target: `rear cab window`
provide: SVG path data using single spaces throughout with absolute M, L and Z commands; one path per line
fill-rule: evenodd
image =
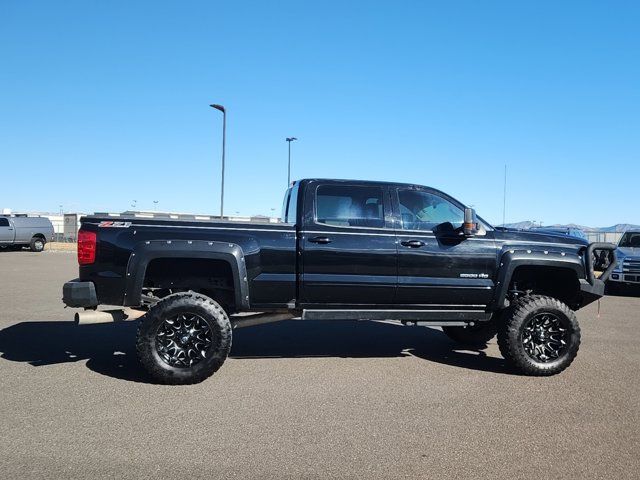
M 294 224 L 297 222 L 297 209 L 299 186 L 299 182 L 297 182 L 286 191 L 283 203 L 281 216 L 281 220 L 283 223 Z

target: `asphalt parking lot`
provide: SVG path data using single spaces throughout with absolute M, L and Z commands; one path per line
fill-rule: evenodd
M 3 478 L 508 478 L 638 478 L 640 450 L 640 298 L 605 296 L 600 305 L 592 305 L 578 313 L 584 339 L 575 363 L 565 372 L 552 378 L 532 378 L 515 375 L 505 367 L 494 340 L 482 351 L 460 350 L 438 330 L 365 322 L 286 322 L 234 331 L 232 355 L 217 374 L 198 386 L 175 387 L 152 384 L 138 366 L 134 351 L 135 324 L 76 327 L 71 321 L 73 310 L 64 310 L 60 300 L 62 283 L 77 275 L 75 255 L 69 252 L 0 252 L 0 460 Z

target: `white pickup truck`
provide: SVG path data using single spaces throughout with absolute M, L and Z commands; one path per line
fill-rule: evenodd
M 53 239 L 54 231 L 53 225 L 49 219 L 44 217 L 10 216 L 0 216 L 0 249 L 5 249 L 10 247 L 21 248 L 27 246 L 34 252 L 39 252 L 43 251 L 46 243 Z

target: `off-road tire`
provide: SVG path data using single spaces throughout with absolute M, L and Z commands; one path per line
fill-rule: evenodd
M 222 365 L 226 359 L 231 348 L 232 338 L 232 329 L 228 316 L 218 303 L 206 296 L 192 292 L 182 292 L 167 296 L 152 306 L 147 314 L 142 317 L 138 327 L 136 347 L 138 359 L 153 379 L 161 383 L 177 385 L 192 384 L 201 382 L 215 373 Z M 212 333 L 212 343 L 207 352 L 208 357 L 189 367 L 175 367 L 166 362 L 159 354 L 156 340 L 156 336 L 165 319 L 181 314 L 195 314 L 206 321 Z
M 497 334 L 497 326 L 494 320 L 484 323 L 478 323 L 472 327 L 450 326 L 446 326 L 442 327 L 443 332 L 451 339 L 454 341 L 464 345 L 477 346 L 484 346 Z
M 30 250 L 33 252 L 42 252 L 44 249 L 46 242 L 45 238 L 39 237 L 33 237 L 30 242 Z
M 502 355 L 509 364 L 522 374 L 533 376 L 550 376 L 561 372 L 569 366 L 576 356 L 580 345 L 580 330 L 575 313 L 565 304 L 554 298 L 538 295 L 530 295 L 519 300 L 503 314 L 502 320 L 499 324 L 497 342 Z M 566 344 L 559 357 L 551 361 L 540 362 L 534 359 L 526 352 L 523 341 L 524 330 L 533 317 L 547 312 L 557 317 L 563 328 L 567 328 Z

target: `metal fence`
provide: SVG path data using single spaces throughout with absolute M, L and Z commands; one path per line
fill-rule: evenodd
M 38 216 L 46 217 L 51 221 L 54 228 L 54 242 L 75 243 L 77 238 L 77 232 L 80 227 L 80 217 L 84 214 L 67 213 L 63 214 L 43 214 Z M 122 216 L 131 216 L 139 218 L 155 218 L 179 220 L 220 220 L 220 216 L 150 211 L 127 211 L 122 213 L 95 212 L 95 215 L 99 215 L 116 219 Z M 223 220 L 231 222 L 266 223 L 281 223 L 280 218 L 259 215 L 242 217 L 240 216 L 225 216 Z
M 66 214 L 62 215 L 46 214 L 41 216 L 48 218 L 52 223 L 54 230 L 54 242 L 75 243 L 78 229 L 80 225 L 79 220 L 80 214 Z
M 607 242 L 612 243 L 617 245 L 619 241 L 623 234 L 622 232 L 585 232 L 585 236 L 586 235 L 589 242 Z

